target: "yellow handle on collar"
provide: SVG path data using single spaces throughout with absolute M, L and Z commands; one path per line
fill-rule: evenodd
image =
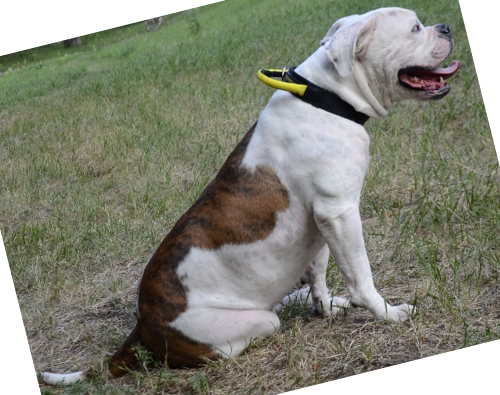
M 307 88 L 307 85 L 297 84 L 292 82 L 288 82 L 276 80 L 264 74 L 263 71 L 280 75 L 288 70 L 272 69 L 260 69 L 257 74 L 258 79 L 265 84 L 273 88 L 287 91 L 298 95 L 303 96 Z

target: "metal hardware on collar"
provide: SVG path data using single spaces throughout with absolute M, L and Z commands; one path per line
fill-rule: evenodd
M 258 71 L 257 76 L 260 81 L 273 88 L 287 91 L 293 94 L 302 100 L 316 107 L 345 118 L 362 125 L 370 118 L 365 114 L 357 111 L 348 103 L 343 100 L 334 93 L 324 89 L 312 83 L 295 72 L 295 67 L 286 68 L 280 69 L 262 69 Z M 274 79 L 281 78 L 281 81 Z

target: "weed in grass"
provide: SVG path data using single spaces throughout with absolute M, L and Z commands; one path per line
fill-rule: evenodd
M 201 24 L 199 16 L 199 12 L 198 8 L 194 8 L 196 9 L 189 10 L 186 15 L 186 20 L 188 24 L 190 33 L 194 36 L 199 35 L 201 28 Z
M 209 393 L 210 387 L 208 379 L 208 376 L 206 372 L 200 371 L 202 372 L 198 372 L 193 376 L 189 379 L 190 385 L 191 383 L 191 388 L 192 394 L 200 395 L 204 395 Z

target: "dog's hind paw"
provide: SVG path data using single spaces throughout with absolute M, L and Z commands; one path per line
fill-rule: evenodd
M 278 312 L 282 310 L 284 306 L 289 306 L 295 304 L 304 307 L 309 308 L 319 314 L 325 316 L 335 316 L 342 308 L 346 308 L 349 303 L 347 299 L 340 297 L 326 297 L 325 300 L 328 301 L 326 304 L 322 302 L 321 298 L 313 298 L 310 287 L 308 286 L 297 290 L 284 297 L 282 301 L 275 308 L 275 312 Z
M 274 311 L 278 313 L 286 306 L 290 306 L 294 304 L 299 304 L 297 305 L 313 308 L 312 296 L 310 294 L 311 292 L 310 287 L 306 287 L 296 290 L 289 294 L 284 297 L 280 303 L 275 306 Z

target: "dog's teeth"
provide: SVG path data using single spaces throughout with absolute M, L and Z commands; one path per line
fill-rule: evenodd
M 445 82 L 444 81 L 443 77 L 440 76 L 440 81 L 439 81 L 441 84 Z

